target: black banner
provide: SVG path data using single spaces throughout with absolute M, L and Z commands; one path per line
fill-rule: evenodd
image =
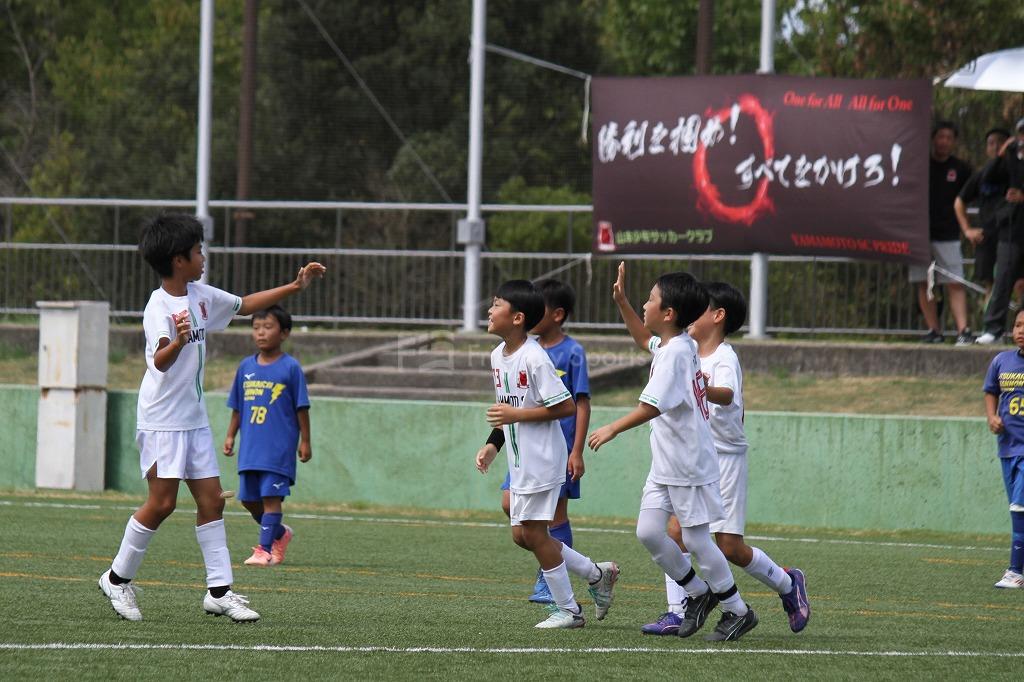
M 930 261 L 928 230 L 928 175 L 931 84 L 927 81 L 824 79 L 778 76 L 728 76 L 673 78 L 596 78 L 593 83 L 593 155 L 594 253 L 764 253 L 836 256 L 923 263 Z

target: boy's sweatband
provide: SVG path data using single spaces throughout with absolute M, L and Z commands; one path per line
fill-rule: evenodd
M 494 428 L 487 439 L 486 444 L 494 445 L 497 450 L 500 450 L 503 446 L 505 442 L 504 432 L 502 428 Z

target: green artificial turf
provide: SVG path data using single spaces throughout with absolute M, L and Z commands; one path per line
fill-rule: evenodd
M 4 679 L 523 679 L 726 679 L 1019 679 L 1024 662 L 1020 631 L 1024 616 L 1024 591 L 996 591 L 992 586 L 1006 568 L 1007 548 L 1002 535 L 979 537 L 930 533 L 858 533 L 752 526 L 747 539 L 781 563 L 805 570 L 813 613 L 809 627 L 798 636 L 790 632 L 777 595 L 735 568 L 739 590 L 759 615 L 761 624 L 737 643 L 711 644 L 701 638 L 643 637 L 638 628 L 664 611 L 663 577 L 635 537 L 629 519 L 574 519 L 576 548 L 596 560 L 616 560 L 623 571 L 608 618 L 598 623 L 584 585 L 576 578 L 573 584 L 589 618 L 584 630 L 542 631 L 533 628 L 547 613 L 527 601 L 537 567 L 531 555 L 514 545 L 502 513 L 474 514 L 422 510 L 323 508 L 286 503 L 285 519 L 297 532 L 284 565 L 265 570 L 242 566 L 259 532 L 237 502 L 228 503 L 227 528 L 235 571 L 235 591 L 249 596 L 263 619 L 255 624 L 237 624 L 202 613 L 203 569 L 190 511 L 185 504 L 158 530 L 137 579 L 144 622 L 130 623 L 117 618 L 95 584 L 116 551 L 129 513 L 141 500 L 123 496 L 8 493 L 0 494 L 4 541 L 0 547 L 0 676 Z M 96 648 L 16 648 L 42 645 Z

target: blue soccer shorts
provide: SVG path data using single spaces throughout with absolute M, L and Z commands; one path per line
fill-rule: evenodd
M 263 471 L 244 471 L 239 473 L 239 500 L 246 502 L 256 502 L 268 497 L 285 497 L 289 495 L 291 482 L 288 477 L 275 472 Z
M 1000 457 L 1004 482 L 1011 510 L 1024 511 L 1024 456 Z

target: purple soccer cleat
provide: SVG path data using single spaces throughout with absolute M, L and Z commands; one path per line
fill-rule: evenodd
M 656 622 L 647 624 L 641 627 L 642 634 L 657 635 L 677 635 L 682 621 L 682 616 L 672 612 L 666 612 L 660 616 Z
M 786 568 L 786 572 L 792 579 L 792 588 L 790 592 L 784 595 L 780 595 L 784 609 L 787 613 L 790 627 L 795 634 L 801 631 L 806 627 L 810 617 L 810 609 L 806 591 L 806 582 L 803 572 L 796 568 Z

